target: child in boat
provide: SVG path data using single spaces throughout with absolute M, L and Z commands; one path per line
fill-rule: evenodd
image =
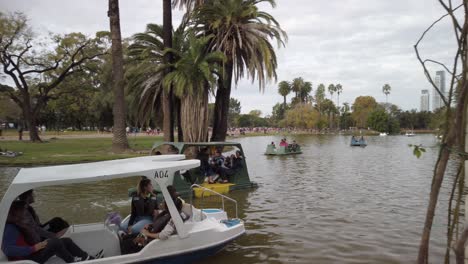
M 126 231 L 130 234 L 135 233 L 139 233 L 144 226 L 152 222 L 153 216 L 158 209 L 156 196 L 153 193 L 153 187 L 150 179 L 144 178 L 140 180 L 140 181 L 137 187 L 137 194 L 132 197 L 131 208 L 131 215 L 129 221 L 127 222 L 124 221 L 120 226 L 121 230 Z
M 31 260 L 41 264 L 46 262 L 50 258 L 55 255 L 68 263 L 90 260 L 95 258 L 82 250 L 69 238 L 50 238 L 43 241 L 37 240 L 37 235 L 34 230 L 25 220 L 24 216 L 27 212 L 25 201 L 14 201 L 11 206 L 8 215 L 3 238 L 2 250 L 10 261 L 21 260 Z M 98 253 L 100 258 L 102 254 L 102 250 Z

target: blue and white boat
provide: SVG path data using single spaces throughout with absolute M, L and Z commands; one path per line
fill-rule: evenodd
M 237 238 L 245 233 L 244 222 L 237 217 L 237 202 L 229 197 L 215 193 L 222 198 L 222 209 L 204 209 L 196 208 L 189 203 L 185 203 L 182 210 L 191 217 L 185 223 L 181 218 L 167 190 L 167 186 L 171 184 L 175 175 L 181 170 L 188 170 L 200 166 L 200 160 L 185 160 L 185 155 L 163 155 L 161 156 L 151 156 L 81 164 L 40 167 L 36 168 L 22 168 L 12 182 L 0 203 L 0 237 L 3 237 L 7 214 L 12 203 L 20 194 L 30 189 L 48 186 L 89 183 L 113 179 L 119 179 L 136 176 L 145 176 L 151 180 L 154 186 L 159 185 L 176 228 L 177 232 L 166 240 L 155 239 L 148 243 L 140 252 L 126 255 L 121 255 L 120 242 L 116 225 L 101 223 L 93 223 L 77 225 L 72 225 L 63 237 L 69 237 L 84 250 L 91 254 L 95 254 L 100 249 L 104 249 L 104 258 L 86 261 L 82 263 L 101 263 L 105 264 L 118 263 L 190 263 L 205 257 L 215 254 Z M 224 207 L 225 200 L 233 202 L 235 206 L 235 216 L 229 219 Z M 60 258 L 53 257 L 45 263 L 64 263 Z M 7 258 L 0 250 L 0 263 L 9 263 Z M 14 263 L 35 263 L 34 261 L 27 260 Z M 0 249 L 2 244 L 2 239 L 0 239 Z M 207 189 L 206 192 L 214 192 Z
M 363 147 L 367 146 L 367 144 L 366 140 L 362 137 L 359 139 L 358 139 L 354 137 L 352 137 L 351 140 L 350 146 L 358 146 Z

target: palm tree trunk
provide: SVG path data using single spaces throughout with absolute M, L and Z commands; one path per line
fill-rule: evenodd
M 211 137 L 211 141 L 225 141 L 226 137 L 227 130 L 228 116 L 230 96 L 232 82 L 233 68 L 233 64 L 231 60 L 225 64 L 224 72 L 225 71 L 224 78 L 220 78 L 218 81 L 218 88 L 216 93 L 214 113 L 213 128 L 212 136 Z
M 208 137 L 208 90 L 204 88 L 203 94 L 199 94 L 195 93 L 191 95 L 184 96 L 181 100 L 181 121 L 184 133 L 183 136 L 186 142 L 205 142 Z
M 123 59 L 121 37 L 119 11 L 119 4 L 118 0 L 109 0 L 109 10 L 108 15 L 110 19 L 110 27 L 112 39 L 112 82 L 114 93 L 114 105 L 113 110 L 114 118 L 112 149 L 116 152 L 121 152 L 129 148 L 126 132 L 126 109 L 124 93 L 123 70 Z
M 174 142 L 174 114 L 173 97 L 172 88 L 170 88 L 169 91 L 164 91 L 162 95 L 163 105 L 163 125 L 164 141 Z M 172 48 L 172 11 L 171 0 L 163 0 L 163 40 L 165 48 Z M 164 58 L 166 63 L 172 63 L 172 56 L 168 53 Z M 166 73 L 166 74 L 170 72 L 170 68 Z
M 284 96 L 283 109 L 285 112 L 286 108 L 286 96 Z
M 181 119 L 181 99 L 177 97 L 173 97 L 175 98 L 175 101 L 174 102 L 177 115 L 176 117 L 177 121 L 177 136 L 178 142 L 184 142 L 183 131 L 183 129 Z

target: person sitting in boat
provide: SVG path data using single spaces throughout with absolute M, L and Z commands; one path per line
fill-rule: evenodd
M 276 149 L 275 143 L 272 141 L 271 144 L 272 148 L 275 149 Z
M 132 197 L 131 208 L 131 215 L 129 221 L 125 221 L 121 224 L 120 228 L 130 234 L 135 233 L 139 233 L 143 227 L 147 224 L 151 223 L 154 215 L 158 208 L 157 201 L 156 197 L 153 192 L 153 186 L 150 179 L 142 178 L 139 183 L 137 187 L 137 191 L 136 195 Z
M 7 218 L 7 223 L 5 227 L 3 239 L 2 250 L 10 261 L 21 260 L 31 260 L 41 264 L 46 262 L 50 258 L 55 255 L 63 260 L 67 263 L 70 263 L 94 259 L 97 257 L 91 256 L 80 248 L 69 238 L 58 238 L 54 237 L 43 241 L 37 240 L 37 235 L 32 227 L 26 220 L 25 214 L 27 214 L 26 203 L 23 201 L 14 201 L 11 206 Z M 98 254 L 98 258 L 102 257 L 102 249 Z
M 210 179 L 210 177 L 213 177 L 214 173 L 212 168 L 210 165 L 210 157 L 208 153 L 208 148 L 205 147 L 205 148 L 200 149 L 199 153 L 198 153 L 196 158 L 200 160 L 200 170 L 201 174 L 204 178 L 205 179 Z
M 294 139 L 291 145 L 290 143 L 290 150 L 294 152 L 296 152 L 298 147 L 298 145 Z
M 152 223 L 145 225 L 138 235 L 136 234 L 124 237 L 121 243 L 121 250 L 122 254 L 130 254 L 138 252 L 152 240 L 155 239 L 167 240 L 170 236 L 176 233 L 176 229 L 174 223 L 171 218 L 169 211 L 165 202 L 163 202 L 162 209 L 154 219 Z M 185 202 L 181 199 L 175 188 L 172 186 L 168 186 L 167 188 L 176 208 L 180 214 L 183 221 L 185 221 L 189 218 L 188 215 L 183 213 L 182 210 Z
M 24 216 L 25 220 L 28 224 L 34 231 L 33 235 L 37 236 L 34 240 L 42 240 L 51 238 L 60 237 L 68 230 L 69 225 L 66 221 L 59 217 L 55 217 L 43 224 L 42 225 L 37 214 L 33 207 L 31 206 L 35 201 L 35 195 L 32 189 L 21 194 L 17 199 L 24 202 L 26 211 Z
M 281 140 L 280 145 L 280 146 L 287 147 L 288 147 L 288 142 L 287 144 L 286 138 L 285 138 Z
M 216 150 L 215 154 L 212 158 L 210 164 L 215 176 L 213 176 L 209 177 L 209 183 L 215 183 L 216 179 L 217 181 L 217 176 L 219 176 L 223 178 L 222 180 L 223 182 L 227 182 L 227 179 L 225 178 L 224 165 L 225 161 L 225 157 L 222 155 L 220 150 Z

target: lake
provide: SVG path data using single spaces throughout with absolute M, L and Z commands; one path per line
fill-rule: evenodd
M 234 139 L 243 145 L 251 179 L 259 183 L 260 187 L 254 190 L 236 191 L 228 194 L 239 202 L 239 216 L 245 221 L 247 233 L 214 257 L 203 260 L 202 263 L 400 263 L 415 262 L 426 211 L 433 169 L 438 153 L 437 142 L 434 135 L 367 137 L 368 144 L 367 148 L 349 147 L 350 137 L 327 135 L 296 136 L 290 135 L 288 141 L 296 140 L 302 147 L 303 154 L 294 156 L 263 156 L 266 145 L 274 141 L 278 144 L 281 136 L 250 137 Z M 102 182 L 98 184 L 80 184 L 37 189 L 35 206 L 43 221 L 58 214 L 73 223 L 104 221 L 106 212 L 117 210 L 126 215 L 130 210 L 127 195 L 127 189 L 136 185 L 136 178 Z M 450 177 L 444 182 L 433 230 L 431 248 L 431 262 L 441 262 L 445 252 L 447 203 L 451 182 Z M 0 195 L 2 197 L 18 168 L 0 168 Z M 414 156 L 408 144 L 421 144 L 426 147 L 426 152 L 419 159 Z

